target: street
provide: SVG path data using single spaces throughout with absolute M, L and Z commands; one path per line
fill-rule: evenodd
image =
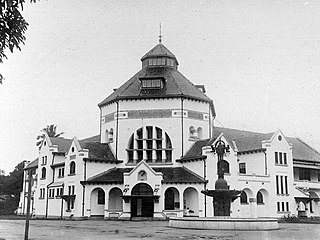
M 280 229 L 273 231 L 228 231 L 206 230 L 177 229 L 168 227 L 168 221 L 143 221 L 139 222 L 121 221 L 107 221 L 99 220 L 75 221 L 53 220 L 30 220 L 29 240 L 40 240 L 47 239 L 51 240 L 62 239 L 69 239 L 86 240 L 93 239 L 97 240 L 104 239 L 151 239 L 155 240 L 164 239 L 183 239 L 187 240 L 206 239 L 217 239 L 221 240 L 242 239 L 268 239 L 273 240 L 282 239 L 304 239 L 313 240 L 320 239 L 320 226 L 317 224 L 294 224 L 280 223 Z M 0 240 L 20 240 L 24 238 L 24 232 L 25 220 L 0 220 Z

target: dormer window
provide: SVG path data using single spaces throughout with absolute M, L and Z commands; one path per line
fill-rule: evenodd
M 151 89 L 149 88 L 156 89 L 162 89 L 164 86 L 163 80 L 161 79 L 143 79 L 141 80 L 142 86 L 142 88 L 147 88 Z

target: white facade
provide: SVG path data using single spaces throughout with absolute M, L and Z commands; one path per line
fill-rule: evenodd
M 171 216 L 213 216 L 212 198 L 204 195 L 200 191 L 214 188 L 217 177 L 217 155 L 212 150 L 218 140 L 222 140 L 229 148 L 224 157 L 225 171 L 224 177 L 231 189 L 242 190 L 242 195 L 231 204 L 231 217 L 281 217 L 285 215 L 320 216 L 320 206 L 318 202 L 320 193 L 319 171 L 320 167 L 320 155 L 308 146 L 303 145 L 308 156 L 296 163 L 293 148 L 301 149 L 301 143 L 295 139 L 293 144 L 279 130 L 272 134 L 252 133 L 238 130 L 214 128 L 212 124 L 215 114 L 212 102 L 205 94 L 177 71 L 177 61 L 174 55 L 160 43 L 142 58 L 143 69 L 100 104 L 100 136 L 78 141 L 77 137 L 71 140 L 60 138 L 56 139 L 46 136 L 40 150 L 34 176 L 37 180 L 33 186 L 33 216 L 41 218 L 79 218 L 102 217 L 128 220 L 137 217 L 152 217 L 156 219 L 164 219 Z M 20 203 L 20 214 L 25 214 L 25 193 L 28 185 L 24 183 L 24 188 Z M 152 59 L 159 59 L 159 66 L 154 66 Z M 308 161 L 310 154 L 317 157 L 312 161 Z M 300 169 L 309 169 L 310 180 L 307 171 Z

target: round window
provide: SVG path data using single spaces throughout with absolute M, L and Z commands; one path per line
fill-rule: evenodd
M 279 142 L 280 141 L 282 140 L 282 136 L 280 134 L 278 137 Z

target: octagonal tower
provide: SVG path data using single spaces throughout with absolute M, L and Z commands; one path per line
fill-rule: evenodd
M 166 48 L 163 44 L 159 43 L 141 58 L 142 64 L 142 69 L 127 81 L 104 100 L 98 104 L 101 114 L 100 125 L 101 143 L 109 143 L 113 150 L 117 159 L 123 160 L 125 165 L 134 165 L 143 160 L 152 165 L 175 165 L 175 159 L 180 158 L 190 147 L 195 141 L 211 137 L 212 120 L 215 116 L 215 112 L 213 102 L 205 93 L 205 89 L 203 85 L 195 85 L 178 71 L 178 61 L 174 54 Z

